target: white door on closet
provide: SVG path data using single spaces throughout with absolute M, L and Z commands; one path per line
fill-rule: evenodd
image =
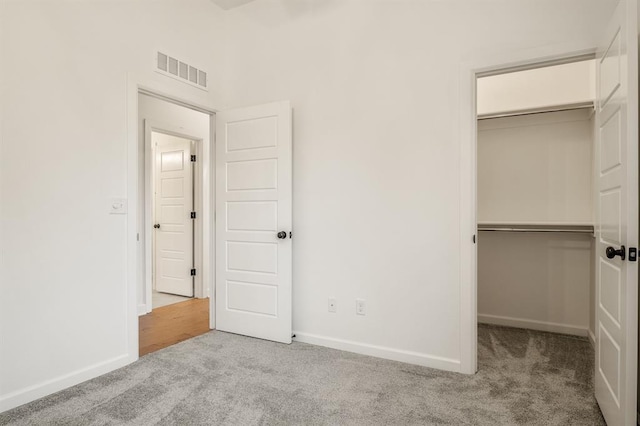
M 633 251 L 638 245 L 638 50 L 637 0 L 620 0 L 616 10 L 602 36 L 597 59 L 596 148 L 596 281 L 596 347 L 595 390 L 598 403 L 609 426 L 636 424 L 636 409 L 638 280 L 636 255 Z
M 292 331 L 292 143 L 291 109 L 288 101 L 224 111 L 216 114 L 216 324 L 218 330 L 286 343 L 291 343 Z

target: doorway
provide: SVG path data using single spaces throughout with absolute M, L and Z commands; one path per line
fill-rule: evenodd
M 638 207 L 638 79 L 636 2 L 619 2 L 600 35 L 596 59 L 596 80 L 594 141 L 593 184 L 595 271 L 595 361 L 593 370 L 593 393 L 607 424 L 630 424 L 636 420 L 638 317 L 637 281 Z M 474 373 L 477 365 L 478 279 L 476 234 L 478 234 L 476 173 L 477 119 L 475 100 L 477 77 L 483 73 L 504 73 L 508 65 L 503 66 L 503 71 L 493 64 L 468 69 L 470 81 L 461 80 L 463 87 L 470 87 L 469 108 L 462 106 L 462 133 L 470 129 L 469 144 L 462 147 L 462 181 L 471 185 L 462 187 L 463 218 L 462 223 L 462 305 L 463 341 L 462 364 L 464 372 Z M 562 57 L 558 51 L 549 49 L 539 62 Z M 532 62 L 514 60 L 511 66 L 523 66 L 530 69 Z
M 593 205 L 595 60 L 591 59 L 481 77 L 477 81 L 477 233 L 478 323 L 558 333 L 593 339 L 595 326 L 595 299 L 594 236 L 595 210 Z
M 142 291 L 145 301 L 139 320 L 139 354 L 143 355 L 209 331 L 210 327 L 209 297 L 211 293 L 209 286 L 211 281 L 205 277 L 211 269 L 209 257 L 212 227 L 210 221 L 211 190 L 212 186 L 207 178 L 210 166 L 212 113 L 200 111 L 148 94 L 139 94 L 140 152 L 141 193 L 139 214 L 144 278 Z
M 518 393 L 545 389 L 545 393 L 571 410 L 585 413 L 599 421 L 602 416 L 594 399 L 595 355 L 595 211 L 594 204 L 595 138 L 595 59 L 587 59 L 477 77 L 476 175 L 477 195 L 476 245 L 477 249 L 477 341 L 478 371 L 482 374 L 492 371 L 506 371 Z
M 137 176 L 135 188 L 130 188 L 138 202 L 129 221 L 130 229 L 136 229 L 133 246 L 135 250 L 138 316 L 129 336 L 136 336 L 138 351 L 141 355 L 214 329 L 290 344 L 292 337 L 292 111 L 289 101 L 285 101 L 215 112 L 144 89 L 132 83 L 139 91 L 130 93 L 130 105 L 137 105 L 137 140 L 130 136 L 130 173 Z M 193 187 L 195 210 L 190 212 L 194 231 L 193 268 L 188 268 L 188 253 L 172 263 L 195 274 L 194 287 L 189 300 L 157 308 L 153 306 L 154 259 L 153 245 L 161 241 L 153 235 L 163 228 L 163 222 L 154 221 L 154 205 L 160 202 L 152 197 L 153 179 L 151 171 L 154 157 L 151 143 L 154 133 L 171 136 L 171 148 L 166 151 L 186 160 L 186 141 L 190 142 L 195 155 Z M 172 203 L 180 198 L 184 210 L 190 203 L 172 192 Z M 187 166 L 167 171 L 183 173 L 182 177 L 188 176 Z M 195 111 L 201 115 L 195 120 L 184 115 Z M 147 342 L 147 338 L 159 335 L 162 342 Z M 173 247 L 169 249 L 173 261 L 177 250 Z M 166 313 L 164 319 L 154 320 L 160 313 Z M 187 331 L 180 329 L 184 324 L 192 328 Z M 185 276 L 173 273 L 173 279 Z M 191 314 L 196 315 L 198 321 L 192 321 Z M 188 189 L 179 193 L 188 196 Z M 134 215 L 137 223 L 130 224 Z

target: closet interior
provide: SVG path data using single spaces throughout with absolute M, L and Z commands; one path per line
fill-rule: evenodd
M 594 218 L 594 190 L 593 186 L 595 67 L 593 59 L 481 77 L 477 85 L 477 123 L 478 323 L 490 324 L 589 337 L 592 341 L 595 321 Z

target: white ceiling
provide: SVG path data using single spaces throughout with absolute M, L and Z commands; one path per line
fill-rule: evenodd
M 250 2 L 254 0 L 210 0 L 220 7 L 225 10 L 227 10 L 241 6 Z

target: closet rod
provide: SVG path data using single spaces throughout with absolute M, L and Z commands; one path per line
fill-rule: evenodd
M 499 232 L 511 232 L 534 233 L 551 233 L 549 232 L 558 233 L 568 233 L 589 234 L 593 234 L 593 230 L 581 229 L 545 229 L 537 228 L 539 229 L 531 228 L 478 228 L 478 231 Z

